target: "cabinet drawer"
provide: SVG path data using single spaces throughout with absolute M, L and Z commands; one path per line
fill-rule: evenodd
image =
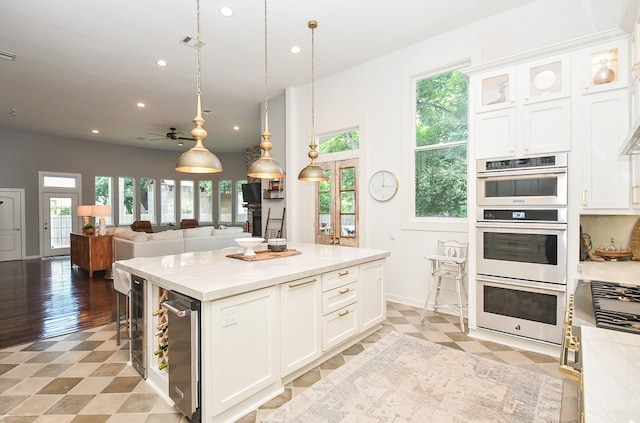
M 331 290 L 345 285 L 354 282 L 358 281 L 359 266 L 353 266 L 347 268 L 341 269 L 331 272 L 326 273 L 322 275 L 322 290 L 323 292 Z
M 327 315 L 323 316 L 323 350 L 327 350 L 337 345 L 343 341 L 358 333 L 358 327 L 357 304 L 355 303 Z
M 322 297 L 323 315 L 331 313 L 339 309 L 352 304 L 357 301 L 358 292 L 357 287 L 357 282 L 353 282 L 353 283 L 330 290 L 322 293 Z

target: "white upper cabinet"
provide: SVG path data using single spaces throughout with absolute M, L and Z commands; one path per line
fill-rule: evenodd
M 595 93 L 613 89 L 624 88 L 628 88 L 630 68 L 629 64 L 628 39 L 620 39 L 583 49 L 580 57 L 581 79 L 583 94 Z
M 471 79 L 475 98 L 475 124 L 474 137 L 476 158 L 494 158 L 513 157 L 569 151 L 571 146 L 570 55 L 561 55 L 529 62 L 514 66 L 477 75 Z

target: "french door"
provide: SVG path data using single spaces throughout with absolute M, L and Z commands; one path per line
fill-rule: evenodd
M 319 182 L 316 189 L 316 215 L 315 242 L 319 244 L 329 244 L 359 247 L 358 188 L 358 159 L 349 159 L 347 160 L 319 163 L 327 172 L 330 178 L 326 181 Z
M 41 204 L 43 205 L 42 215 L 43 217 L 42 238 L 43 242 L 43 256 L 70 255 L 70 232 L 78 230 L 78 219 L 76 216 L 76 211 L 78 203 L 78 194 L 72 193 L 64 193 L 46 192 L 42 194 Z
M 8 190 L 0 189 L 0 261 L 20 260 L 22 257 L 22 242 L 23 236 L 22 231 L 23 211 L 23 200 L 24 192 L 16 190 Z

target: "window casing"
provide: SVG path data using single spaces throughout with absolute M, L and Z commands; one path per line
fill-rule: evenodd
M 413 155 L 414 159 L 414 174 L 413 217 L 417 219 L 467 219 L 467 155 L 468 121 L 468 92 L 466 79 L 456 70 L 450 70 L 445 72 L 415 79 L 415 93 L 414 114 L 415 118 Z

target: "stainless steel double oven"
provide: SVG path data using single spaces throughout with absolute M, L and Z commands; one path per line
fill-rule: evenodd
M 476 220 L 477 240 L 477 326 L 484 328 L 555 344 L 561 343 L 564 316 L 566 303 L 567 199 L 567 154 L 559 154 L 540 157 L 492 161 L 484 160 L 478 162 L 477 192 L 478 204 Z

